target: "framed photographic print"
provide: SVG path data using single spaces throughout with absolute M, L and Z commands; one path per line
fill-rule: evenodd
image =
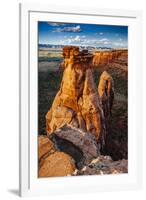
M 101 10 L 94 8 L 74 8 L 49 5 L 25 4 L 20 5 L 20 88 L 20 196 L 64 194 L 92 192 L 115 190 L 122 190 L 137 189 L 141 187 L 142 179 L 141 159 L 142 147 L 142 122 L 141 118 L 142 108 L 141 76 L 142 72 L 141 43 L 141 11 Z

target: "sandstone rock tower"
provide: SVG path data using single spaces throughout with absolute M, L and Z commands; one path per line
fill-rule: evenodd
M 111 111 L 113 103 L 114 97 L 114 83 L 113 79 L 109 73 L 105 71 L 101 74 L 98 87 L 98 92 L 101 100 L 105 118 L 107 118 L 111 115 Z
M 57 93 L 53 102 L 51 109 L 47 112 L 46 117 L 46 127 L 47 135 L 49 135 L 59 128 L 63 127 L 64 125 L 68 124 L 72 126 L 83 130 L 84 131 L 92 133 L 96 137 L 96 141 L 100 143 L 106 132 L 104 116 L 100 99 L 93 79 L 92 70 L 91 66 L 93 57 L 88 51 L 84 50 L 80 52 L 78 47 L 74 47 L 70 46 L 71 47 L 64 47 L 63 50 L 64 64 L 63 62 L 64 67 L 64 71 L 62 80 L 59 91 Z

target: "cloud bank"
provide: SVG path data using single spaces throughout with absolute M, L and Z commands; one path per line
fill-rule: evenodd
M 78 26 L 68 27 L 58 28 L 52 31 L 55 32 L 71 32 L 76 33 L 77 32 L 81 32 L 81 30 L 80 25 L 76 25 Z

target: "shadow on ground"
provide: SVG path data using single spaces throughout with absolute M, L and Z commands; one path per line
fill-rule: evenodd
M 19 196 L 19 190 L 17 189 L 8 189 L 8 192 L 16 196 Z

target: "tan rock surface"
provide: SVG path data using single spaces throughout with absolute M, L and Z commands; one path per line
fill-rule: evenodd
M 62 152 L 55 152 L 43 160 L 39 169 L 38 177 L 57 177 L 70 175 L 75 171 L 75 167 L 74 160 L 68 155 Z
M 114 94 L 114 83 L 113 79 L 109 73 L 105 71 L 101 74 L 98 86 L 98 92 L 101 99 L 104 113 L 105 117 L 108 117 L 109 114 L 111 114 L 112 104 L 113 106 Z
M 97 67 L 99 66 L 103 66 L 108 64 L 112 62 L 115 62 L 115 60 L 120 58 L 124 56 L 124 57 L 128 55 L 127 50 L 114 50 L 116 51 L 112 50 L 114 51 L 106 51 L 100 52 L 102 51 L 98 52 L 95 52 L 93 58 L 92 64 Z
M 38 138 L 38 156 L 39 160 L 44 156 L 49 154 L 50 153 L 54 152 L 55 150 L 54 144 L 52 142 L 47 136 L 40 135 Z

